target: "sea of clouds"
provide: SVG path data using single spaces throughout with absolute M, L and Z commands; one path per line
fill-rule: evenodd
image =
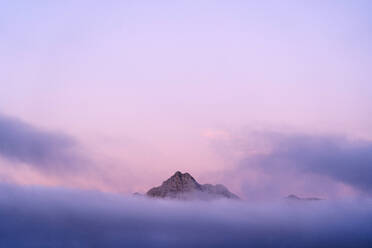
M 260 202 L 223 200 L 211 201 L 189 201 L 155 200 L 144 197 L 115 195 L 91 191 L 44 187 L 17 186 L 13 184 L 0 184 L 0 247 L 146 247 L 372 247 L 372 201 L 365 198 L 356 198 L 339 201 L 292 201 L 284 199 L 274 202 Z

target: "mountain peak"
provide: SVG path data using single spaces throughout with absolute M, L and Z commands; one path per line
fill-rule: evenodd
M 178 171 L 176 171 L 174 175 L 175 176 L 181 176 L 182 174 L 182 172 Z M 186 173 L 185 172 L 185 174 L 186 174 Z
M 224 186 L 220 184 L 216 185 L 207 184 L 203 185 L 199 184 L 188 172 L 184 173 L 177 171 L 174 175 L 162 183 L 162 185 L 151 189 L 147 192 L 147 196 L 151 197 L 160 198 L 190 199 L 206 199 L 225 198 L 240 199 L 236 195 L 232 193 Z
M 196 181 L 190 174 L 186 172 L 187 173 L 183 173 L 179 171 L 177 171 L 173 176 L 168 179 L 168 180 L 171 179 L 175 180 L 175 178 L 180 178 L 182 180 L 191 180 L 196 182 Z

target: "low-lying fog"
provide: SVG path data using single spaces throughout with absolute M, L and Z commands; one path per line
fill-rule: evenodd
M 246 201 L 188 201 L 156 200 L 143 197 L 125 196 L 57 188 L 25 187 L 3 184 L 0 187 L 0 247 L 198 247 L 372 247 L 372 201 L 368 199 L 355 198 L 342 201 L 297 201 L 282 199 L 278 201 L 262 203 Z

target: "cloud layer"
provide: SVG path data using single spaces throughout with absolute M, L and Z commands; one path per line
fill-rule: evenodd
M 118 196 L 99 193 L 46 188 L 22 188 L 12 185 L 0 185 L 0 247 L 176 247 L 323 247 L 369 247 L 372 243 L 372 226 L 371 221 L 372 217 L 371 202 L 366 200 L 352 202 L 338 202 L 322 201 L 314 203 L 277 202 L 261 204 L 250 202 L 231 202 L 227 201 L 205 202 L 185 202 L 159 201 L 142 198 Z
M 76 148 L 76 143 L 72 138 L 63 134 L 45 131 L 22 121 L 5 116 L 0 114 L 0 156 L 12 161 L 29 164 L 35 168 L 45 171 L 59 170 L 66 168 L 71 168 L 80 159 L 75 150 Z M 12 163 L 15 165 L 18 163 Z

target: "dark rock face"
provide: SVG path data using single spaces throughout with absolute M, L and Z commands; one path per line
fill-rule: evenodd
M 147 196 L 151 197 L 160 198 L 186 199 L 203 199 L 208 200 L 220 198 L 239 199 L 239 197 L 232 193 L 224 186 L 220 184 L 215 185 L 207 184 L 202 185 L 197 182 L 189 173 L 182 173 L 177 171 L 174 175 L 167 180 L 163 182 L 161 186 L 155 187 L 151 189 L 147 192 Z
M 321 198 L 311 197 L 301 198 L 303 197 L 298 197 L 297 195 L 292 194 L 290 195 L 289 196 L 288 194 L 287 199 L 293 200 L 304 201 L 313 201 L 322 200 Z

